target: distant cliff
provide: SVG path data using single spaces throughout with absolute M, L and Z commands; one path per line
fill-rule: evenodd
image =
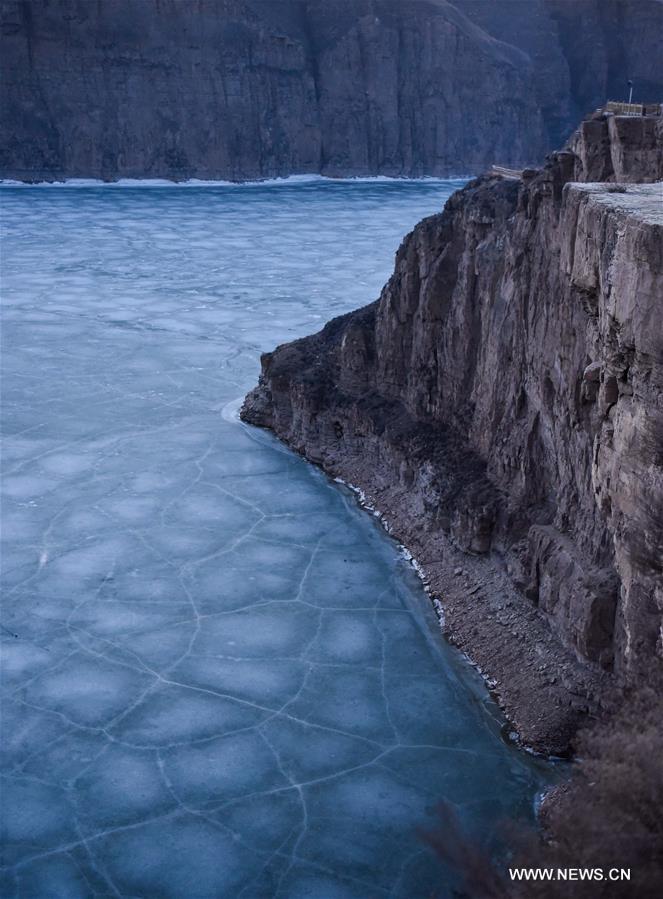
M 243 419 L 268 428 L 324 469 L 361 487 L 424 566 L 433 587 L 442 599 L 451 633 L 496 681 L 498 692 L 524 735 L 536 746 L 563 749 L 576 715 L 590 706 L 604 669 L 641 681 L 663 657 L 663 323 L 663 221 L 661 184 L 577 184 L 600 173 L 612 181 L 649 181 L 663 176 L 661 119 L 598 118 L 585 122 L 566 150 L 552 155 L 542 170 L 524 172 L 522 180 L 485 176 L 450 197 L 444 212 L 421 222 L 398 249 L 395 269 L 378 302 L 329 323 L 319 334 L 288 344 L 263 357 L 260 385 L 245 401 Z M 596 664 L 576 667 L 574 657 Z
M 248 179 L 309 172 L 333 175 L 440 175 L 481 171 L 492 162 L 517 165 L 535 160 L 565 139 L 580 115 L 610 97 L 623 98 L 627 76 L 635 80 L 637 100 L 657 100 L 663 92 L 663 78 L 653 62 L 663 56 L 663 4 L 653 0 L 353 0 L 2 0 L 0 10 L 2 44 L 0 177 L 36 180 L 70 177 L 140 177 Z

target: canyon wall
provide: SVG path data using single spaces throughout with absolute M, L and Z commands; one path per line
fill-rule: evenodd
M 663 93 L 663 75 L 649 63 L 663 55 L 663 4 L 658 0 L 453 0 L 98 0 L 2 0 L 0 7 L 1 64 L 0 95 L 0 177 L 32 181 L 79 177 L 140 177 L 249 179 L 310 172 L 332 175 L 440 175 L 478 172 L 494 162 L 516 165 L 537 160 L 568 135 L 581 114 L 610 98 L 623 99 L 627 76 L 635 79 L 636 99 L 657 101 Z
M 306 457 L 362 488 L 386 517 L 396 535 L 415 551 L 445 604 L 451 594 L 451 630 L 460 631 L 464 648 L 498 681 L 498 692 L 532 741 L 551 746 L 540 733 L 541 691 L 558 681 L 555 659 L 572 656 L 594 671 L 613 670 L 622 678 L 644 679 L 663 657 L 663 194 L 661 183 L 582 183 L 576 179 L 601 167 L 606 177 L 646 181 L 663 175 L 660 165 L 661 121 L 649 120 L 646 133 L 660 142 L 650 153 L 639 121 L 598 117 L 583 125 L 566 150 L 552 155 L 542 170 L 525 171 L 521 180 L 484 175 L 451 197 L 442 213 L 423 220 L 399 247 L 394 273 L 376 303 L 329 323 L 319 334 L 283 346 L 263 357 L 260 384 L 244 403 L 243 419 L 270 429 Z M 474 565 L 483 565 L 477 577 L 487 602 L 481 611 L 473 589 L 459 589 L 451 575 Z M 554 643 L 541 636 L 544 623 Z

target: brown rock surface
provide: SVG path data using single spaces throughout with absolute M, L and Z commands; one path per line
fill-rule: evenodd
M 642 679 L 663 657 L 663 200 L 660 183 L 631 185 L 569 183 L 583 164 L 579 151 L 587 133 L 522 181 L 483 176 L 450 198 L 443 213 L 421 221 L 399 248 L 394 273 L 376 303 L 329 323 L 319 334 L 283 346 L 264 356 L 260 384 L 244 403 L 243 419 L 267 427 L 318 465 L 362 488 L 422 565 L 443 606 L 451 635 L 496 682 L 496 690 L 522 735 L 535 746 L 558 750 L 565 747 L 579 715 L 593 706 L 610 670 L 622 678 Z M 460 565 L 467 574 L 464 580 L 453 574 Z M 625 151 L 636 159 L 637 145 Z
M 615 116 L 598 110 L 596 114 L 587 118 L 572 136 L 568 148 L 576 154 L 573 180 L 586 182 L 625 182 L 634 183 L 649 182 L 663 179 L 663 116 Z

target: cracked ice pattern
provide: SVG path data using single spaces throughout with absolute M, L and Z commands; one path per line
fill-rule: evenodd
M 318 328 L 327 318 L 373 299 L 389 272 L 399 237 L 419 218 L 440 208 L 454 184 L 323 184 L 235 189 L 4 190 L 4 462 L 3 767 L 3 897 L 175 897 L 185 899 L 334 899 L 429 896 L 442 877 L 416 833 L 434 802 L 446 796 L 475 831 L 487 838 L 504 818 L 526 813 L 546 771 L 499 739 L 500 719 L 471 670 L 441 641 L 427 600 L 410 566 L 350 496 L 267 436 L 222 418 L 220 410 L 255 382 L 259 351 Z

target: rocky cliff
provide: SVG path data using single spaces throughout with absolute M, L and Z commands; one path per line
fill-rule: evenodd
M 1 60 L 0 177 L 36 180 L 70 177 L 141 177 L 246 179 L 310 172 L 332 175 L 439 175 L 480 171 L 493 162 L 520 164 L 536 160 L 569 134 L 581 111 L 597 106 L 609 96 L 623 98 L 627 76 L 635 79 L 638 100 L 657 100 L 663 92 L 663 76 L 649 63 L 663 54 L 663 6 L 659 0 L 351 0 L 45 0 L 2 0 L 0 7 Z
M 593 705 L 609 670 L 621 677 L 643 678 L 663 656 L 663 199 L 661 184 L 583 183 L 575 180 L 600 169 L 607 178 L 650 179 L 662 173 L 649 167 L 661 151 L 644 152 L 641 123 L 598 117 L 585 124 L 565 151 L 552 155 L 543 169 L 524 172 L 522 179 L 484 176 L 451 197 L 442 213 L 422 221 L 399 247 L 394 273 L 376 303 L 329 323 L 319 334 L 288 344 L 263 357 L 261 381 L 242 409 L 245 421 L 267 427 L 314 462 L 363 489 L 397 535 L 416 554 L 444 607 L 450 632 L 496 682 L 496 689 L 524 737 L 539 747 L 563 749 L 578 716 Z
M 584 182 L 624 182 L 637 183 L 663 180 L 663 116 L 614 116 L 600 109 L 581 123 L 580 127 L 571 137 L 568 143 L 568 149 L 574 156 L 572 180 Z

